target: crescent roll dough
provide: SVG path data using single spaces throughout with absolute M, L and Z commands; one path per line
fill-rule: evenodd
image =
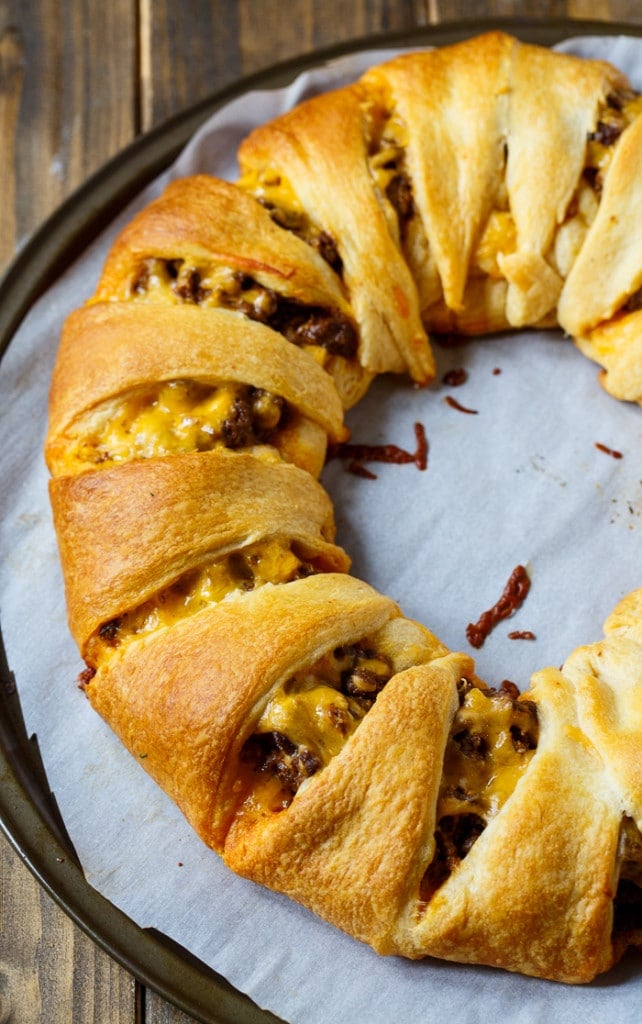
M 295 344 L 307 349 L 332 376 L 347 408 L 364 393 L 372 376 L 358 360 L 359 329 L 345 296 L 343 286 L 332 265 L 319 253 L 330 253 L 328 236 L 313 239 L 313 246 L 291 231 L 283 231 L 261 205 L 233 184 L 203 175 L 173 181 L 161 196 L 140 212 L 122 231 L 107 258 L 96 294 L 97 299 L 141 300 L 151 302 L 189 303 L 204 308 L 226 308 L 244 311 L 251 319 L 276 327 Z
M 335 441 L 345 438 L 341 405 L 330 377 L 304 353 L 288 344 L 280 334 L 258 323 L 245 324 L 238 316 L 228 311 L 146 307 L 137 304 L 114 302 L 85 306 L 67 318 L 52 383 L 47 458 L 53 473 L 73 473 L 97 465 L 116 463 L 141 454 L 156 455 L 222 446 L 238 450 L 269 442 L 286 458 L 317 476 L 324 463 L 328 437 Z
M 523 696 L 512 683 L 487 688 L 468 654 L 449 651 L 426 627 L 405 617 L 398 604 L 349 574 L 349 556 L 336 544 L 333 504 L 318 480 L 329 447 L 348 439 L 343 416 L 378 373 L 404 373 L 423 386 L 435 373 L 428 332 L 477 332 L 558 324 L 601 369 L 602 383 L 616 397 L 642 403 L 641 292 L 642 103 L 617 69 L 489 34 L 442 50 L 405 54 L 371 69 L 351 86 L 320 95 L 251 132 L 239 148 L 240 179 L 234 185 L 203 174 L 173 182 L 115 239 L 95 293 L 65 324 L 51 387 L 46 455 L 71 630 L 85 664 L 80 683 L 89 701 L 230 869 L 292 898 L 381 954 L 482 964 L 567 983 L 584 983 L 610 968 L 630 945 L 642 947 L 642 590 L 627 596 L 609 616 L 602 639 L 571 652 L 562 667 L 537 671 Z
M 334 514 L 327 494 L 308 474 L 292 466 L 247 454 L 219 450 L 206 453 L 181 454 L 170 458 L 131 462 L 118 468 L 51 480 L 50 491 L 55 523 L 61 539 L 61 557 L 66 570 L 67 598 L 71 630 L 84 655 L 93 634 L 162 592 L 168 605 L 167 590 L 209 562 L 234 559 L 219 580 L 219 587 L 247 590 L 267 559 L 273 570 L 293 575 L 321 568 L 327 571 L 347 571 L 350 562 L 344 552 L 334 544 Z M 186 602 L 187 586 L 180 587 L 180 601 Z M 137 560 L 131 560 L 131 546 L 138 548 Z M 248 565 L 242 564 L 242 556 L 250 551 Z

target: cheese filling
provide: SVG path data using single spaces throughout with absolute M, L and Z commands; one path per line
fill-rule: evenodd
M 290 230 L 314 232 L 314 227 L 307 213 L 303 208 L 293 187 L 283 174 L 271 168 L 248 171 L 237 181 L 237 185 L 252 196 L 272 213 L 276 222 Z
M 623 132 L 642 112 L 642 96 L 631 90 L 620 90 L 610 94 L 600 111 L 595 129 L 588 137 L 585 167 L 585 176 L 596 190 L 601 190 L 605 174 L 612 159 L 614 146 Z
M 425 906 L 470 850 L 487 825 L 503 807 L 530 763 L 538 742 L 538 719 L 536 706 L 532 701 L 519 699 L 517 688 L 506 682 L 500 690 L 482 690 L 466 679 L 459 683 L 460 705 L 452 724 L 446 748 L 436 814 L 436 851 L 433 860 L 426 871 L 420 887 L 420 906 Z
M 336 242 L 328 232 L 314 222 L 303 208 L 291 185 L 282 174 L 269 169 L 263 172 L 249 171 L 236 184 L 254 197 L 268 212 L 275 223 L 296 235 L 318 252 L 326 262 L 340 277 L 343 269 L 342 262 Z
M 408 223 L 413 217 L 415 211 L 412 184 L 406 169 L 405 155 L 408 142 L 408 130 L 398 115 L 377 104 L 370 104 L 365 111 L 368 126 L 369 146 L 368 166 L 378 200 L 386 216 L 391 234 L 398 245 L 402 245 Z
M 221 601 L 234 592 L 252 590 L 268 583 L 281 584 L 321 571 L 322 567 L 314 556 L 309 557 L 294 543 L 277 537 L 250 545 L 204 565 L 183 575 L 139 606 L 104 624 L 89 642 L 86 661 L 91 664 L 106 657 L 117 648 L 162 628 L 168 627 Z
M 340 752 L 348 739 L 355 731 L 394 672 L 389 659 L 377 653 L 366 638 L 358 644 L 334 649 L 312 666 L 293 675 L 272 697 L 242 751 L 240 787 L 246 796 L 242 812 L 260 815 L 286 809 L 308 779 L 325 766 Z
M 289 410 L 282 398 L 264 390 L 236 383 L 203 384 L 192 381 L 170 381 L 151 385 L 130 394 L 93 412 L 89 427 L 80 427 L 69 447 L 70 462 L 92 467 L 104 467 L 130 460 L 193 451 L 206 451 L 221 447 L 236 449 L 268 443 L 275 431 L 285 425 Z
M 182 260 L 168 260 L 149 258 L 143 262 L 133 280 L 126 283 L 123 298 L 176 304 L 188 302 L 206 308 L 222 308 L 238 312 L 252 320 L 262 323 L 279 332 L 292 343 L 311 351 L 323 366 L 333 354 L 349 359 L 356 355 L 358 340 L 356 327 L 350 318 L 339 310 L 308 305 L 281 295 L 246 273 L 221 265 L 196 266 Z

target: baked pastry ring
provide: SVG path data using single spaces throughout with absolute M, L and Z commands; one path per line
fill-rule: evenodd
M 336 545 L 332 504 L 318 481 L 328 447 L 347 439 L 342 416 L 379 372 L 407 373 L 419 385 L 435 374 L 428 331 L 468 332 L 559 324 L 603 369 L 602 382 L 617 397 L 642 402 L 640 215 L 642 103 L 616 68 L 522 44 L 500 32 L 455 46 L 397 58 L 368 71 L 358 83 L 315 98 L 252 132 L 239 148 L 240 179 L 235 185 L 201 175 L 174 182 L 124 229 L 108 256 L 95 296 L 65 324 L 52 385 L 46 454 L 71 630 L 87 666 L 81 683 L 90 702 L 231 869 L 295 899 L 380 953 L 478 963 L 569 983 L 586 982 L 614 964 L 629 945 L 642 945 L 642 590 L 625 597 L 607 620 L 604 639 L 570 653 L 562 668 L 537 671 L 523 696 L 512 683 L 489 690 L 468 655 L 449 651 L 427 628 L 405 617 L 395 602 L 349 574 L 349 556 Z

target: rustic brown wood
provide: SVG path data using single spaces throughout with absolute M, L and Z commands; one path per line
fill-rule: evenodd
M 191 1024 L 193 1019 L 175 1007 L 171 1005 L 154 993 L 147 990 L 145 994 L 145 1013 L 144 1020 L 145 1024 Z
M 96 946 L 49 898 L 3 839 L 0 843 L 0 1020 L 17 1024 L 69 1024 L 77 1021 L 86 1024 L 132 1024 L 135 1020 L 135 984 L 133 979 Z
M 482 30 L 489 19 L 514 15 L 535 20 L 568 16 L 642 24 L 642 4 L 637 0 L 328 0 L 289 0 L 284 14 L 283 0 L 113 0 L 107 5 L 84 0 L 0 0 L 0 273 L 19 246 L 76 186 L 137 134 L 244 75 L 290 57 L 340 42 L 389 31 L 407 31 L 416 26 L 466 20 Z M 28 1024 L 189 1024 L 189 1018 L 153 993 L 144 991 L 89 940 L 42 891 L 4 838 L 0 838 L 0 1021 Z
M 24 47 L 19 31 L 11 25 L 1 30 L 0 39 L 0 124 L 3 129 L 2 134 L 3 144 L 0 148 L 0 181 L 5 182 L 5 187 L 0 190 L 0 222 L 2 229 L 0 236 L 0 267 L 7 263 L 13 255 L 17 238 L 15 210 L 16 188 L 15 169 L 15 150 L 19 110 L 24 73 Z
M 137 23 L 135 5 L 129 0 L 115 0 L 103 6 L 71 0 L 0 0 L 0 127 L 1 216 L 0 272 L 15 250 L 62 200 L 76 187 L 131 139 L 137 130 Z
M 309 0 L 290 0 L 285 16 L 282 0 L 240 0 L 236 4 L 220 0 L 194 0 L 188 5 L 178 5 L 169 0 L 142 0 L 141 43 L 142 62 L 145 68 L 143 106 L 145 126 L 152 126 L 173 113 L 216 91 L 237 78 L 300 54 L 352 39 L 386 31 L 404 30 L 427 22 L 426 4 L 409 0 L 372 3 L 364 0 L 351 3 L 314 3 Z M 194 34 L 193 25 L 198 23 L 199 31 Z
M 441 22 L 454 20 L 483 21 L 484 19 L 517 16 L 534 20 L 542 20 L 554 18 L 571 18 L 617 22 L 623 22 L 637 25 L 642 24 L 642 7 L 636 0 L 521 0 L 521 2 L 505 2 L 505 0 L 471 0 L 467 3 L 460 0 L 432 0 L 437 20 Z

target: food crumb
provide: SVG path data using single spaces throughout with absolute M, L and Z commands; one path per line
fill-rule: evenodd
M 611 448 L 599 442 L 595 442 L 595 447 L 600 451 L 611 456 L 616 459 L 620 459 L 623 458 L 622 452 Z
M 445 373 L 442 378 L 443 383 L 448 386 L 457 387 L 462 385 L 468 380 L 468 373 L 464 367 L 458 367 L 450 370 Z
M 499 622 L 511 616 L 516 610 L 520 608 L 530 589 L 530 579 L 523 565 L 517 565 L 513 571 L 500 598 L 493 607 L 482 614 L 476 623 L 469 623 L 466 630 L 466 636 L 471 646 L 477 649 L 482 647 L 486 638 Z
M 478 410 L 469 408 L 462 405 L 455 399 L 449 395 L 445 397 L 446 403 L 455 409 L 461 412 L 474 415 L 478 415 Z

